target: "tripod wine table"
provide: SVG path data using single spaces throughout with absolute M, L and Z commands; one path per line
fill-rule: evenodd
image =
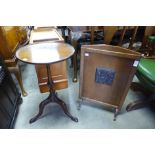
M 54 102 L 60 105 L 66 115 L 73 120 L 73 121 L 78 122 L 78 120 L 77 118 L 72 116 L 68 110 L 67 106 L 65 103 L 65 102 L 58 98 L 56 91 L 54 89 L 53 84 L 54 84 L 52 79 L 51 77 L 51 73 L 50 64 L 63 61 L 71 57 L 74 53 L 74 48 L 68 44 L 62 43 L 49 43 L 45 42 L 47 43 L 42 43 L 32 44 L 22 47 L 17 50 L 16 55 L 17 59 L 26 63 L 33 64 L 44 64 L 46 65 L 48 80 L 47 85 L 48 83 L 49 91 L 49 95 L 45 100 L 40 103 L 39 107 L 39 111 L 37 115 L 30 120 L 30 124 L 34 122 L 41 116 L 46 105 L 52 102 Z

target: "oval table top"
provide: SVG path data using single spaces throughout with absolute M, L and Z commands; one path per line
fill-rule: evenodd
M 35 43 L 37 44 L 33 44 L 27 45 L 18 49 L 16 52 L 16 58 L 24 62 L 32 64 L 50 64 L 62 61 L 67 59 L 73 55 L 75 51 L 73 47 L 71 45 L 64 43 Z

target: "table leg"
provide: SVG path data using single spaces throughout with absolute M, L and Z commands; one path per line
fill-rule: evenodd
M 73 82 L 77 82 L 77 52 L 76 50 L 73 56 Z
M 73 121 L 78 122 L 78 119 L 77 118 L 72 116 L 69 112 L 66 104 L 65 103 L 65 102 L 58 98 L 58 97 L 53 87 L 53 82 L 51 78 L 50 66 L 48 63 L 46 66 L 47 70 L 48 80 L 48 85 L 50 93 L 48 97 L 46 98 L 48 99 L 46 99 L 40 103 L 39 107 L 39 111 L 37 115 L 30 120 L 30 123 L 32 123 L 36 121 L 42 114 L 45 107 L 48 103 L 55 102 L 60 105 L 66 115 L 72 119 Z
M 115 110 L 114 117 L 113 121 L 116 121 L 116 118 L 119 112 L 119 109 L 117 107 Z
M 78 49 L 77 45 L 78 46 L 77 40 L 72 40 L 71 44 L 72 44 L 75 49 L 75 52 L 72 59 L 73 59 L 73 75 L 72 80 L 73 82 L 77 82 L 77 62 L 78 64 L 77 59 Z
M 39 111 L 37 115 L 31 119 L 30 119 L 29 123 L 32 123 L 36 121 L 42 114 L 45 106 L 49 103 L 50 103 L 50 100 L 48 98 L 46 99 L 40 103 L 39 107 Z
M 78 119 L 75 117 L 74 117 L 70 114 L 66 105 L 67 104 L 63 103 L 65 102 L 60 99 L 55 95 L 54 101 L 60 105 L 66 115 L 72 119 L 73 121 L 78 122 Z

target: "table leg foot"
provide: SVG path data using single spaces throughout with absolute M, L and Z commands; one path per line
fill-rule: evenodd
M 31 124 L 31 123 L 35 122 L 38 118 L 38 116 L 33 117 L 35 118 L 30 119 L 29 123 Z
M 27 92 L 23 91 L 22 94 L 25 98 L 28 94 Z
M 73 82 L 77 82 L 77 78 L 73 78 Z
M 120 111 L 116 108 L 115 110 L 114 117 L 113 121 L 116 121 L 117 116 L 119 112 Z
M 74 122 L 78 122 L 78 118 L 72 116 L 72 118 L 71 118 Z
M 46 99 L 40 103 L 39 107 L 39 111 L 37 115 L 31 119 L 30 119 L 29 123 L 33 123 L 34 122 L 42 115 L 44 108 L 50 101 L 48 98 Z

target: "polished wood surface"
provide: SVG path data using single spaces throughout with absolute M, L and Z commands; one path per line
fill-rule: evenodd
M 19 40 L 20 46 L 23 45 L 27 44 L 29 42 L 29 38 L 30 30 L 27 30 L 29 29 L 25 26 L 16 26 L 16 32 L 18 40 Z
M 68 44 L 62 43 L 39 43 L 37 44 L 33 44 L 22 47 L 17 50 L 16 55 L 16 56 L 18 59 L 27 63 L 36 64 L 50 64 L 58 62 L 65 60 L 70 57 L 74 54 L 74 48 Z
M 20 68 L 17 62 L 17 60 L 15 56 L 15 53 L 18 47 L 25 45 L 29 40 L 28 35 L 29 31 L 28 31 L 27 27 L 23 26 L 0 26 L 0 55 L 3 57 L 6 64 L 9 68 L 9 69 L 16 77 L 19 83 L 22 93 L 23 96 L 26 96 L 27 94 L 25 90 L 24 90 L 21 73 Z
M 63 43 L 36 43 L 38 44 L 34 44 L 28 45 L 21 49 L 23 51 L 19 56 L 22 61 L 26 61 L 26 62 L 35 64 L 40 64 L 35 66 L 38 79 L 38 83 L 40 90 L 41 93 L 48 92 L 47 79 L 47 72 L 46 67 L 44 64 L 50 62 L 51 76 L 54 82 L 54 89 L 57 90 L 63 89 L 68 87 L 68 83 L 66 67 L 66 61 L 62 61 L 64 60 L 71 56 L 74 52 L 74 51 L 73 47 L 67 44 Z M 35 49 L 34 52 L 36 53 L 36 57 L 39 58 L 37 61 L 32 60 L 31 56 L 33 55 L 33 56 L 35 55 L 31 53 L 33 49 Z M 44 56 L 44 61 L 40 61 Z M 39 50 L 41 52 L 36 52 Z M 17 55 L 18 55 L 18 51 L 17 50 Z M 25 55 L 26 55 L 26 59 L 25 60 Z M 47 50 L 47 54 L 45 51 Z M 28 50 L 25 49 L 29 48 L 28 49 Z M 39 45 L 39 49 L 38 47 Z M 41 45 L 41 49 L 40 47 Z M 36 46 L 36 50 L 35 48 Z
M 40 42 L 64 42 L 64 40 L 60 34 L 58 33 L 56 29 L 52 28 L 38 28 L 40 29 L 35 29 L 31 31 L 30 44 Z
M 81 50 L 81 54 L 80 75 L 80 99 L 96 102 L 110 108 L 111 109 L 115 109 L 115 114 L 117 115 L 120 110 L 122 106 L 133 78 L 136 68 L 134 65 L 135 60 L 139 61 L 141 54 L 130 50 L 115 46 L 107 45 L 84 45 Z M 115 72 L 115 77 L 111 85 L 104 84 L 100 84 L 95 82 L 95 78 L 96 68 L 98 67 L 105 68 L 114 70 Z
M 140 54 L 141 55 L 140 53 L 129 49 L 123 48 L 119 46 L 115 46 L 104 44 L 100 44 L 96 45 L 83 45 L 82 48 L 85 48 L 91 51 L 91 53 L 94 49 L 95 51 L 95 53 L 103 54 L 111 56 L 115 56 L 124 58 L 128 58 L 132 59 L 139 58 Z
M 10 27 L 10 26 L 8 27 L 0 27 L 0 40 L 1 44 L 0 49 L 1 54 L 5 60 L 5 61 L 13 58 L 15 53 L 15 51 L 18 45 L 19 45 L 19 41 L 17 37 L 16 30 L 16 28 L 14 27 Z
M 31 31 L 30 40 L 30 44 L 37 43 L 49 42 L 51 43 L 55 42 L 64 43 L 64 39 L 62 37 L 55 28 L 51 27 L 38 27 Z M 68 87 L 68 83 L 66 67 L 66 61 L 63 61 L 53 64 L 50 65 L 51 73 L 52 78 L 54 82 L 54 86 L 55 90 L 58 90 L 63 89 Z M 37 75 L 39 88 L 40 88 L 40 92 L 45 93 L 43 92 L 48 92 L 47 79 L 47 73 L 46 66 L 44 65 L 35 65 L 35 67 Z
M 22 61 L 27 63 L 36 64 L 46 64 L 47 80 L 48 89 L 49 93 L 49 96 L 39 104 L 39 111 L 30 121 L 30 123 L 32 123 L 36 121 L 42 114 L 46 105 L 52 102 L 54 102 L 60 105 L 65 114 L 74 121 L 78 123 L 78 119 L 77 118 L 72 116 L 68 110 L 67 106 L 63 100 L 59 99 L 55 90 L 53 78 L 51 76 L 51 69 L 50 64 L 66 60 L 74 54 L 74 48 L 68 44 L 62 43 L 37 43 L 39 44 L 34 44 L 28 45 L 17 50 L 16 55 L 17 58 Z
M 53 28 L 52 29 L 54 28 L 55 29 L 58 27 L 56 26 L 34 26 L 34 30 L 38 30 L 36 31 L 40 30 L 44 30 L 43 29 L 45 30 Z
M 16 49 L 21 45 L 28 40 L 27 31 L 25 27 L 15 26 L 1 26 L 0 29 L 0 41 L 1 43 L 0 48 L 0 52 L 3 57 L 4 58 L 6 63 L 11 59 L 13 59 L 15 55 Z M 7 65 L 9 65 L 8 63 Z

